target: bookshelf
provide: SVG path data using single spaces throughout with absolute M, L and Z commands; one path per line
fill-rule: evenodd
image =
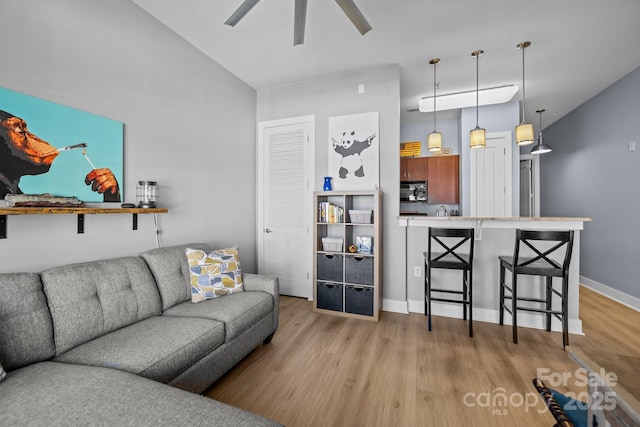
M 382 260 L 382 246 L 381 219 L 382 193 L 378 191 L 322 191 L 314 192 L 314 264 L 313 271 L 314 301 L 313 308 L 316 312 L 378 321 L 382 298 L 381 270 Z

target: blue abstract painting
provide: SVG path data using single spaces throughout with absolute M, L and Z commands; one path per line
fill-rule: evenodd
M 123 181 L 123 123 L 0 87 L 0 200 L 7 194 L 50 194 L 58 196 L 76 197 L 84 202 L 118 202 L 124 199 L 120 185 Z

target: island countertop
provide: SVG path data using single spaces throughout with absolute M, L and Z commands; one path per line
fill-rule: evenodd
M 582 334 L 582 327 L 579 315 L 580 232 L 591 219 L 586 217 L 500 217 L 415 215 L 414 213 L 397 215 L 398 224 L 405 228 L 406 272 L 406 286 L 408 311 L 424 313 L 424 267 L 423 252 L 427 250 L 428 227 L 473 228 L 475 244 L 473 281 L 474 293 L 474 320 L 498 323 L 499 307 L 499 255 L 513 255 L 516 229 L 553 230 L 574 230 L 574 241 L 572 258 L 569 271 L 569 332 Z M 519 278 L 524 285 L 526 296 L 537 298 L 541 296 L 541 279 L 534 276 Z M 518 315 L 519 325 L 525 327 L 544 328 L 543 316 L 525 312 Z M 435 315 L 454 317 L 460 317 L 462 310 L 447 304 L 437 304 L 433 307 Z M 437 280 L 444 280 L 444 283 L 457 283 L 460 279 L 451 271 L 438 272 Z M 561 330 L 561 324 L 553 319 L 552 330 Z M 510 324 L 511 319 L 508 314 L 505 318 L 505 324 Z
M 449 216 L 407 215 L 402 214 L 397 217 L 400 226 L 453 227 L 474 227 L 477 233 L 481 233 L 482 228 L 523 228 L 546 229 L 552 230 L 559 229 L 582 230 L 584 227 L 584 222 L 589 222 L 592 218 L 582 217 L 489 217 L 467 216 Z M 483 234 L 478 234 L 475 239 L 481 239 Z
M 493 217 L 471 216 L 438 216 L 422 214 L 400 214 L 397 218 L 401 220 L 412 219 L 417 219 L 421 220 L 428 219 L 432 220 L 449 221 L 469 220 L 478 221 L 581 221 L 586 222 L 591 221 L 591 218 L 585 217 Z

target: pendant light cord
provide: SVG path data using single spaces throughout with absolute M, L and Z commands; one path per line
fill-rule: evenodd
M 436 74 L 437 62 L 434 61 L 434 108 L 434 117 L 433 132 L 437 131 L 436 130 L 436 83 Z
M 525 103 L 525 98 L 526 100 L 525 91 L 525 49 L 532 44 L 528 41 L 519 43 L 516 47 L 522 50 L 522 105 L 521 124 L 525 124 L 525 110 L 526 112 Z
M 476 111 L 476 128 L 480 127 L 479 126 L 479 58 L 480 54 L 478 53 L 477 52 L 476 59 Z
M 477 50 L 471 53 L 471 55 L 476 58 L 476 129 L 480 129 L 479 126 L 479 56 L 483 54 L 485 52 L 482 50 Z
M 433 73 L 434 76 L 433 81 L 434 88 L 433 101 L 433 115 L 434 113 L 433 120 L 433 131 L 435 134 L 436 130 L 436 109 L 437 87 L 437 76 L 436 71 L 437 65 L 441 59 L 437 58 L 432 58 L 429 63 L 433 65 L 434 68 Z
M 522 49 L 522 83 L 523 81 L 522 88 L 523 97 L 522 102 L 522 123 L 525 123 L 525 98 L 526 100 L 525 91 L 525 46 L 523 45 L 521 49 Z

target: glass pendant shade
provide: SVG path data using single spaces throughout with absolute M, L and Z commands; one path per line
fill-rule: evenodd
M 517 145 L 523 146 L 532 144 L 534 141 L 534 128 L 532 124 L 526 123 L 522 123 L 515 128 L 516 134 L 516 141 Z
M 442 134 L 443 133 L 434 131 L 428 135 L 428 151 L 433 152 L 441 151 L 442 147 Z
M 477 127 L 470 131 L 470 148 L 486 148 L 486 132 L 484 128 Z

